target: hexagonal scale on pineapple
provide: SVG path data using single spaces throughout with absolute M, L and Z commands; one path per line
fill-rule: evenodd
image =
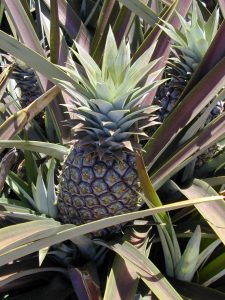
M 100 219 L 106 216 L 107 214 L 107 209 L 101 206 L 98 207 L 94 209 L 93 210 L 93 214 L 96 219 Z
M 133 203 L 133 198 L 136 203 L 137 201 L 137 197 L 138 197 L 137 193 L 135 193 L 132 189 L 128 189 L 124 194 L 122 198 L 120 199 L 120 203 L 121 202 L 125 205 L 131 206 L 130 205 L 131 200 Z
M 125 180 L 128 185 L 132 185 L 137 178 L 137 173 L 131 168 L 129 168 L 125 174 L 123 178 L 124 182 Z
M 82 182 L 83 181 L 89 183 L 91 183 L 94 179 L 95 177 L 93 172 L 90 167 L 83 167 L 81 171 Z
M 81 171 L 77 168 L 73 167 L 72 166 L 70 170 L 71 178 L 74 182 L 79 183 L 81 179 L 80 172 Z
M 79 152 L 75 154 L 76 155 L 72 157 L 75 159 L 72 160 L 71 158 L 71 164 L 76 167 L 79 168 L 82 166 L 83 160 L 83 153 Z M 68 157 L 69 161 L 70 159 L 70 155 L 72 155 L 72 151 L 71 153 Z
M 79 185 L 80 194 L 82 195 L 86 195 L 94 193 L 93 192 L 91 186 L 87 183 L 83 182 L 82 181 Z
M 114 184 L 119 182 L 120 181 L 120 177 L 119 176 L 116 172 L 111 169 L 112 170 L 109 170 L 106 174 L 105 178 L 104 179 L 106 183 L 107 183 L 109 187 L 113 186 Z
M 99 197 L 99 201 L 101 205 L 106 206 L 118 200 L 113 196 L 113 195 L 109 193 L 106 193 L 104 194 Z
M 63 200 L 65 204 L 70 204 L 71 206 L 71 199 L 70 194 L 65 191 L 62 193 L 62 200 Z
M 111 189 L 114 195 L 116 196 L 119 201 L 120 199 L 123 195 L 126 190 L 127 190 L 127 186 L 124 184 L 126 183 L 120 182 L 116 184 L 111 188 Z
M 84 208 L 82 208 L 78 210 L 78 212 L 80 216 L 80 217 L 82 220 L 86 220 L 90 221 L 94 218 L 93 217 L 91 210 L 88 210 Z
M 78 187 L 73 181 L 69 181 L 68 186 L 68 192 L 72 194 L 76 194 L 80 192 L 79 191 Z
M 93 169 L 94 173 L 97 178 L 101 178 L 104 177 L 105 173 L 106 173 L 107 169 L 106 165 L 102 162 L 98 162 L 94 165 Z
M 72 196 L 71 200 L 73 207 L 76 207 L 77 209 L 81 208 L 85 206 L 85 201 L 81 199 L 81 197 L 76 196 Z
M 76 209 L 75 211 L 73 207 L 68 207 L 68 214 L 70 218 L 78 218 L 78 213 L 76 211 Z
M 95 206 L 99 205 L 98 200 L 93 196 L 86 196 L 84 199 L 86 206 L 90 208 L 97 207 Z
M 122 176 L 124 175 L 127 170 L 129 166 L 124 162 L 120 161 L 116 161 L 113 167 L 118 174 Z
M 114 202 L 116 203 L 113 203 L 108 206 L 107 207 L 108 212 L 112 214 L 113 215 L 122 209 L 123 209 L 123 207 L 122 203 L 118 202 Z
M 106 192 L 108 187 L 107 186 L 105 182 L 101 179 L 96 179 L 92 184 L 92 188 L 94 192 L 94 194 L 99 195 L 100 195 Z
M 62 216 L 66 215 L 66 211 L 67 212 L 65 204 L 60 201 L 58 201 L 58 208 L 59 210 L 62 215 Z

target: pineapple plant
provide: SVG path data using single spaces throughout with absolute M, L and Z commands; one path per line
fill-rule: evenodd
M 166 69 L 166 77 L 171 78 L 159 88 L 157 96 L 157 101 L 161 107 L 158 113 L 159 119 L 162 123 L 173 109 L 175 105 L 179 103 L 179 99 L 187 83 L 203 58 L 211 43 L 217 31 L 219 23 L 219 10 L 216 8 L 207 21 L 205 21 L 196 1 L 193 1 L 191 16 L 191 20 L 185 20 L 182 16 L 178 14 L 181 24 L 181 31 L 176 30 L 173 26 L 165 22 L 164 23 L 165 27 L 161 27 L 173 41 L 172 50 L 173 54 Z M 208 123 L 222 113 L 223 109 L 223 104 L 220 100 L 210 113 L 206 122 Z
M 156 98 L 156 102 L 160 107 L 158 114 L 159 121 L 163 122 L 173 109 L 180 102 L 180 97 L 188 82 L 202 60 L 212 41 L 217 31 L 219 23 L 219 9 L 215 8 L 213 12 L 210 16 L 207 21 L 205 21 L 196 1 L 193 1 L 192 10 L 190 19 L 185 20 L 182 16 L 178 14 L 179 19 L 181 23 L 181 31 L 179 31 L 169 24 L 164 22 L 165 27 L 161 27 L 173 41 L 172 50 L 172 55 L 169 63 L 165 71 L 166 77 L 169 77 L 169 81 L 163 84 L 158 90 Z M 195 168 L 198 168 L 217 155 L 221 151 L 221 147 L 216 144 L 205 151 L 202 155 L 198 156 L 195 162 Z M 218 101 L 215 107 L 212 109 L 207 118 L 204 125 L 206 125 L 222 113 L 224 109 L 224 105 L 223 101 Z
M 76 68 L 73 62 L 73 69 L 65 69 L 70 76 L 76 76 L 87 92 L 87 96 L 81 95 L 74 100 L 74 106 L 70 107 L 77 117 L 72 123 L 74 135 L 74 144 L 64 162 L 59 182 L 58 197 L 58 206 L 60 219 L 64 223 L 72 223 L 78 225 L 106 217 L 136 210 L 138 206 L 137 201 L 138 197 L 137 193 L 139 189 L 137 171 L 135 165 L 135 151 L 142 149 L 137 141 L 146 137 L 145 128 L 155 124 L 155 117 L 153 113 L 159 108 L 155 106 L 141 107 L 142 100 L 149 90 L 160 83 L 154 80 L 159 72 L 154 72 L 151 76 L 152 80 L 148 86 L 138 87 L 137 85 L 143 77 L 149 73 L 158 60 L 149 61 L 154 50 L 155 44 L 143 53 L 137 61 L 131 64 L 129 43 L 122 42 L 120 48 L 117 47 L 111 28 L 108 33 L 102 63 L 102 69 L 99 68 L 90 55 L 77 45 L 78 52 L 72 51 L 85 69 L 88 80 L 77 73 Z M 99 234 L 105 235 L 110 231 L 106 229 Z M 119 229 L 114 227 L 114 231 Z

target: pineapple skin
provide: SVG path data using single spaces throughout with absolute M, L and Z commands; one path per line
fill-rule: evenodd
M 58 194 L 58 199 L 59 219 L 64 223 L 71 223 L 77 225 L 83 224 L 111 216 L 133 211 L 137 210 L 137 191 L 139 190 L 138 177 L 135 165 L 135 159 L 134 154 L 124 153 L 123 159 L 119 160 L 111 156 L 107 156 L 102 160 L 96 155 L 85 153 L 84 149 L 73 146 L 63 165 Z M 119 226 L 110 227 L 94 233 L 93 237 L 100 236 L 104 236 L 111 233 L 117 233 L 121 228 L 120 224 Z

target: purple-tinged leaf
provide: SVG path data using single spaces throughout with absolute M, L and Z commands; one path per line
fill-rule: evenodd
M 118 14 L 118 3 L 114 0 L 105 0 L 102 7 L 97 25 L 95 32 L 95 34 L 92 41 L 91 50 L 93 57 L 96 61 L 96 62 L 100 63 L 102 56 L 106 38 L 108 29 L 110 24 L 112 23 L 112 17 L 115 18 Z
M 210 226 L 218 236 L 220 239 L 224 244 L 225 246 L 225 201 L 221 200 L 210 204 L 205 203 L 197 204 L 196 203 L 195 207 Z M 212 189 L 212 187 L 202 180 L 194 179 L 193 183 L 189 187 L 185 189 L 181 189 L 182 193 L 189 199 L 191 199 L 194 197 L 204 197 L 208 196 L 217 195 L 216 191 Z
M 6 9 L 15 27 L 16 29 L 17 27 L 17 32 L 21 41 L 28 47 L 33 50 L 39 54 L 43 56 L 45 56 L 44 50 L 43 49 L 39 41 L 36 33 L 20 1 L 18 0 L 6 0 L 8 1 L 3 0 Z M 38 74 L 38 78 L 40 79 L 42 89 L 45 90 L 47 89 L 48 82 L 46 78 L 41 74 Z
M 93 264 L 88 264 L 90 265 L 87 265 L 82 268 L 70 268 L 69 271 L 69 275 L 75 292 L 78 298 L 78 300 L 101 300 L 102 298 L 99 285 L 97 282 L 97 273 Z
M 224 132 L 225 124 L 225 113 L 223 113 L 213 122 L 211 123 L 199 133 L 197 134 L 186 143 L 176 150 L 176 152 L 171 155 L 165 163 L 160 167 L 152 174 L 151 179 L 155 188 L 157 189 L 170 178 L 196 157 L 202 153 L 212 145 L 218 141 L 225 137 L 225 130 Z
M 224 19 L 225 19 L 225 1 L 223 0 L 218 0 L 219 5 Z
M 36 33 L 22 5 L 21 1 L 15 0 L 8 0 L 3 2 L 4 3 L 11 18 L 14 24 L 17 29 L 18 34 L 21 40 L 25 45 L 39 54 L 45 58 L 45 53 L 43 49 Z M 64 121 L 66 117 L 59 105 L 60 104 L 65 104 L 65 100 L 61 98 L 56 99 L 59 101 L 53 101 L 51 104 L 49 109 L 52 109 L 53 121 L 56 120 L 59 122 Z M 41 73 L 37 73 L 37 78 L 40 84 L 40 88 L 45 91 L 52 87 L 54 85 Z M 68 136 L 68 132 L 65 128 L 61 126 L 61 132 L 57 136 L 65 138 Z M 33 67 L 32 64 L 27 64 Z M 35 67 L 33 71 L 36 71 Z
M 18 154 L 15 148 L 13 149 L 12 149 L 5 154 L 1 160 L 0 165 L 0 193 L 1 193 L 4 187 L 6 181 L 6 177 L 7 177 L 9 172 L 13 167 L 13 165 L 15 165 L 18 155 Z
M 124 37 L 125 38 L 126 38 L 128 34 L 135 17 L 135 14 L 125 6 L 122 6 L 122 7 L 118 16 L 112 29 L 114 34 L 117 45 L 119 47 Z M 143 0 L 142 2 L 143 4 L 147 4 L 148 0 Z
M 199 66 L 196 71 L 191 78 L 181 96 L 181 98 L 185 97 L 190 90 L 212 69 L 221 59 L 225 57 L 225 20 L 224 20 L 219 29 L 208 50 Z
M 112 29 L 114 34 L 117 45 L 118 46 L 120 45 L 123 39 L 124 38 L 126 37 L 129 31 L 134 18 L 134 15 L 127 7 L 123 6 L 122 7 Z
M 118 255 L 116 255 L 113 264 L 112 268 L 108 277 L 104 295 L 104 300 L 111 299 L 117 300 L 130 299 L 134 299 L 136 293 L 137 287 L 139 281 L 139 277 L 132 266 L 128 263 L 121 257 Z M 150 228 L 147 221 L 142 221 L 141 226 L 133 226 L 127 228 L 123 237 L 123 240 L 129 242 L 143 253 L 147 252 L 146 249 L 148 242 L 149 232 Z M 123 278 L 123 280 L 120 279 Z
M 0 289 L 5 285 L 22 278 L 26 276 L 35 275 L 41 273 L 48 272 L 52 273 L 53 272 L 59 272 L 63 274 L 68 276 L 68 271 L 64 268 L 50 267 L 46 267 L 48 268 L 34 268 L 36 269 L 30 268 L 32 269 L 27 268 L 27 270 L 21 270 L 17 272 L 15 271 L 6 275 L 2 276 L 0 276 Z
M 37 27 L 37 22 L 35 22 L 31 12 L 30 7 L 27 1 L 22 0 L 21 3 L 31 23 L 36 32 L 39 30 L 38 25 Z
M 104 242 L 96 242 L 109 248 L 114 251 L 127 261 L 131 267 L 133 267 L 137 273 L 141 278 L 144 282 L 151 290 L 156 296 L 159 299 L 170 299 L 177 300 L 182 298 L 177 292 L 170 284 L 167 280 L 160 272 L 154 264 L 142 253 L 136 248 L 129 243 L 125 241 L 122 245 L 118 243 L 117 244 L 109 245 Z M 124 298 L 127 299 L 129 298 Z
M 141 155 L 140 153 L 140 155 L 136 155 L 136 162 L 138 174 L 141 186 L 142 189 L 146 198 L 147 203 L 149 207 L 155 207 L 162 206 L 160 199 L 154 189 L 151 181 L 146 171 L 143 159 Z M 170 222 L 169 221 L 168 215 L 165 213 L 164 213 L 160 215 L 160 219 L 168 225 L 169 225 Z
M 56 64 L 58 63 L 59 55 L 60 36 L 59 29 L 59 25 L 58 6 L 58 0 L 50 0 L 50 21 L 51 19 L 50 26 L 50 58 L 51 62 Z
M 139 48 L 134 55 L 132 60 L 136 60 L 145 50 L 157 40 L 158 40 L 155 50 L 152 57 L 152 61 L 154 59 L 161 58 L 153 69 L 154 70 L 164 69 L 167 63 L 168 58 L 170 53 L 170 38 L 166 34 L 160 27 L 156 26 L 153 29 L 147 36 Z M 193 0 L 186 1 L 186 5 L 183 5 L 183 1 L 179 0 L 174 2 L 169 8 L 163 11 L 162 20 L 166 21 L 178 29 L 180 28 L 180 22 L 177 16 L 177 12 L 184 17 L 186 15 Z M 143 105 L 150 105 L 153 101 L 156 92 L 156 88 L 148 94 L 143 102 Z M 162 73 L 156 78 L 161 80 Z M 160 19 L 159 24 L 164 25 Z
M 3 139 L 9 139 L 16 135 L 17 134 L 22 130 L 23 130 L 25 125 L 29 122 L 39 113 L 52 101 L 55 99 L 56 95 L 60 92 L 60 88 L 56 86 L 55 86 L 42 95 L 28 106 L 24 109 L 23 109 L 12 115 L 0 126 L 0 138 Z
M 41 249 L 61 242 L 70 239 L 74 240 L 75 237 L 81 237 L 86 234 L 103 228 L 112 226 L 140 218 L 144 218 L 148 216 L 153 215 L 160 213 L 164 211 L 168 211 L 203 203 L 210 202 L 225 200 L 223 196 L 213 196 L 211 197 L 206 197 L 189 200 L 185 200 L 155 208 L 139 211 L 134 212 L 121 215 L 113 216 L 103 219 L 78 226 L 71 224 L 62 225 L 58 225 L 57 234 L 52 234 L 51 236 L 40 239 L 37 235 L 32 235 L 34 237 L 30 238 L 30 242 L 21 246 L 14 248 L 2 254 L 0 260 L 0 266 L 34 252 Z M 26 227 L 28 231 L 33 229 L 32 224 L 34 224 L 34 221 L 29 221 L 29 226 Z M 12 233 L 11 226 L 7 232 L 8 236 L 12 237 L 11 236 Z M 22 214 L 16 213 L 17 214 L 12 213 L 13 216 L 19 217 Z M 18 224 L 16 228 L 20 230 L 20 224 Z M 10 213 L 7 212 L 6 216 L 10 216 Z M 53 222 L 52 220 L 48 219 L 49 222 Z M 0 233 L 0 241 L 2 236 Z M 0 229 L 1 234 L 2 229 Z
M 168 279 L 173 286 L 178 291 L 184 296 L 187 297 L 184 299 L 199 300 L 210 300 L 214 299 L 217 300 L 221 300 L 225 299 L 225 294 L 215 289 L 209 288 L 204 287 L 198 284 L 191 282 L 187 282 L 176 280 L 172 278 Z
M 158 23 L 158 17 L 143 1 L 137 0 L 119 0 L 122 4 L 129 8 L 132 12 L 133 13 L 143 19 L 144 21 L 152 26 L 154 26 L 157 21 Z
M 90 36 L 86 28 L 82 22 L 79 17 L 74 11 L 72 7 L 68 4 L 66 0 L 59 0 L 58 2 L 58 6 L 59 20 L 61 24 L 64 28 L 72 40 L 76 40 L 87 52 L 89 52 L 90 46 Z M 50 0 L 44 0 L 44 1 L 49 8 L 50 8 Z
M 149 169 L 166 148 L 173 140 L 177 135 L 188 123 L 194 119 L 217 93 L 224 87 L 225 83 L 225 75 L 224 71 L 225 67 L 225 58 L 224 58 L 189 92 L 178 106 L 176 106 L 172 112 L 164 122 L 155 133 L 150 141 L 146 144 L 145 148 L 144 159 L 146 164 Z

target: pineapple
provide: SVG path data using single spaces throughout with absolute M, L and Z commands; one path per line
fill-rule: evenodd
M 182 16 L 178 14 L 180 20 L 182 25 L 182 31 L 177 31 L 171 24 L 166 23 L 163 29 L 171 38 L 174 42 L 173 47 L 173 57 L 171 58 L 171 62 L 168 66 L 166 71 L 167 77 L 170 77 L 170 80 L 163 84 L 158 91 L 157 98 L 157 102 L 161 107 L 158 115 L 161 122 L 169 115 L 175 105 L 179 102 L 179 98 L 187 83 L 193 73 L 201 61 L 210 45 L 217 31 L 219 20 L 219 10 L 216 8 L 207 21 L 204 20 L 196 1 L 193 1 L 193 6 L 190 20 L 186 21 Z M 208 123 L 220 114 L 223 110 L 223 102 L 218 102 L 208 116 L 207 123 Z
M 13 69 L 11 75 L 11 79 L 15 80 L 16 84 L 15 91 L 16 89 L 16 94 L 20 103 L 21 107 L 24 108 L 26 107 L 39 97 L 42 95 L 42 91 L 38 82 L 38 80 L 32 68 L 26 65 L 21 61 L 17 59 L 16 60 L 12 57 L 9 55 L 4 55 L 8 63 L 13 65 Z M 41 128 L 44 128 L 44 114 L 42 113 L 35 117 L 36 120 L 39 124 Z
M 17 84 L 17 88 L 19 92 L 19 98 L 22 108 L 23 108 L 30 104 L 31 103 L 40 96 L 42 95 L 42 92 L 39 85 L 35 74 L 32 68 L 25 65 L 21 63 L 17 62 L 14 67 L 11 77 L 11 78 L 15 80 Z
M 18 60 L 16 60 L 9 55 L 5 55 L 3 56 L 7 59 L 8 63 L 13 64 L 13 70 L 10 78 L 16 81 L 16 89 L 18 97 L 19 100 L 22 107 L 23 108 L 30 104 L 31 103 L 40 96 L 42 95 L 42 92 L 40 87 L 36 76 L 32 68 L 28 66 L 27 66 L 21 61 L 17 59 Z
M 155 124 L 155 117 L 152 113 L 157 110 L 158 106 L 140 107 L 141 102 L 148 91 L 160 83 L 154 80 L 160 71 L 151 74 L 152 81 L 148 86 L 136 87 L 143 77 L 149 73 L 158 60 L 148 63 L 156 45 L 151 46 L 135 63 L 131 64 L 130 55 L 130 46 L 123 41 L 118 49 L 111 28 L 108 33 L 102 63 L 102 69 L 100 69 L 90 56 L 77 44 L 78 53 L 72 50 L 85 69 L 87 78 L 80 75 L 77 71 L 74 62 L 73 69 L 63 68 L 69 75 L 77 78 L 87 92 L 85 96 L 76 94 L 71 110 L 77 117 L 72 123 L 74 135 L 74 143 L 64 162 L 59 182 L 58 201 L 59 217 L 63 223 L 71 223 L 79 225 L 103 218 L 137 210 L 137 192 L 139 188 L 137 172 L 135 165 L 135 151 L 142 149 L 136 139 L 142 139 L 147 137 L 144 128 Z M 119 226 L 110 230 L 106 229 L 97 234 L 103 236 L 110 232 L 115 232 L 119 230 Z M 66 83 L 62 83 L 66 88 Z

